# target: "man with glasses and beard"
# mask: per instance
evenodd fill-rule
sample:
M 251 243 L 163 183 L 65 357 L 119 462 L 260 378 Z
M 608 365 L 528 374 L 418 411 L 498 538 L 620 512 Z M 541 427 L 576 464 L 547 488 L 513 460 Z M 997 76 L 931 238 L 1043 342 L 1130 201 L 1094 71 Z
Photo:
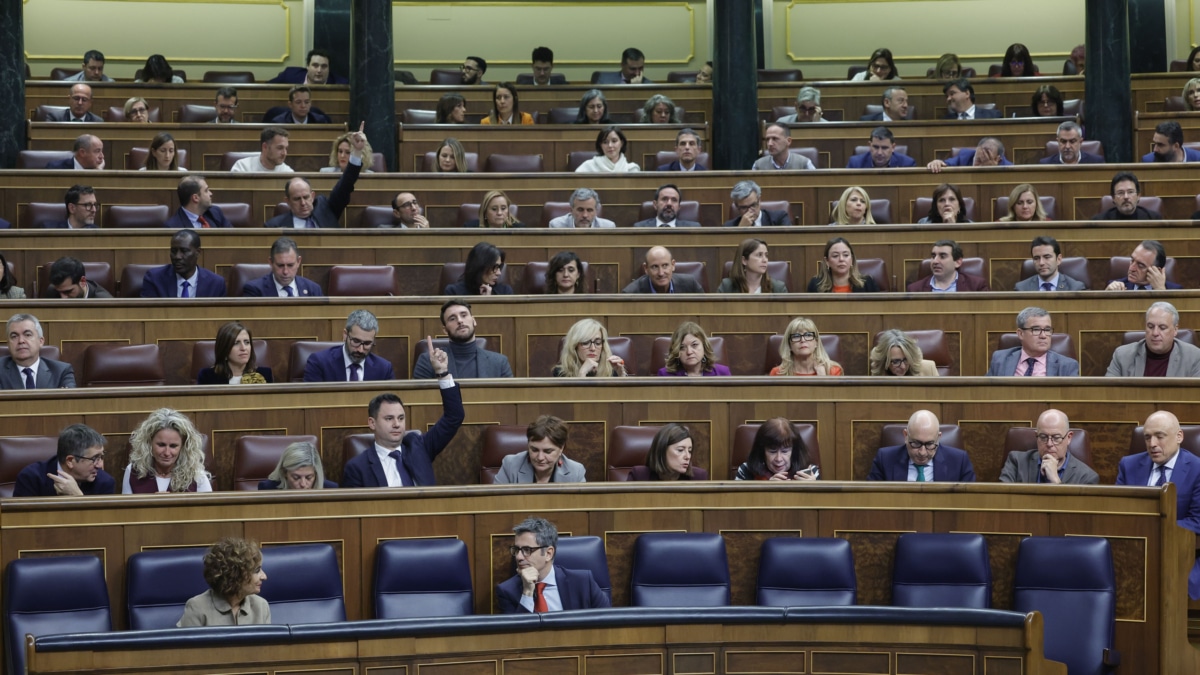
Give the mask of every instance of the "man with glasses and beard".
M 441 308 L 441 321 L 449 341 L 447 352 L 449 373 L 456 378 L 483 378 L 514 377 L 508 359 L 502 354 L 485 350 L 476 339 L 476 321 L 471 313 L 471 306 L 466 300 L 454 298 L 444 303 Z M 427 379 L 435 377 L 435 370 L 427 353 L 421 353 L 413 370 L 413 379 Z
M 874 481 L 921 482 L 975 482 L 975 476 L 970 458 L 964 450 L 940 444 L 941 434 L 939 420 L 930 410 L 919 410 L 911 416 L 904 431 L 905 444 L 879 448 L 867 479 Z
M 395 379 L 392 364 L 385 359 L 371 353 L 379 326 L 376 317 L 366 309 L 354 310 L 348 317 L 343 332 L 344 344 L 311 354 L 305 365 L 304 382 L 352 382 L 390 380 Z

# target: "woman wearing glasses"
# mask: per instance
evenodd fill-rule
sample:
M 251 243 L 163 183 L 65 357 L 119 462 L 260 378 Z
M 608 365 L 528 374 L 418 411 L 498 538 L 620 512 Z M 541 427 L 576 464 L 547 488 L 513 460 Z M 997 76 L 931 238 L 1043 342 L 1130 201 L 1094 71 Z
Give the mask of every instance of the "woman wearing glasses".
M 500 281 L 506 256 L 504 251 L 487 242 L 480 242 L 474 246 L 468 254 L 463 273 L 458 281 L 445 287 L 442 295 L 453 296 L 490 295 L 514 295 L 512 287 Z
M 769 375 L 820 376 L 843 376 L 843 368 L 829 358 L 821 342 L 819 333 L 814 323 L 809 318 L 799 317 L 790 322 L 784 334 L 784 339 L 780 346 L 781 364 L 771 369 Z
M 689 428 L 677 423 L 670 423 L 665 425 L 656 433 L 646 457 L 644 466 L 633 466 L 627 481 L 709 480 L 707 470 L 692 465 L 693 443 Z
M 935 362 L 924 360 L 920 348 L 914 340 L 898 329 L 890 329 L 880 333 L 876 345 L 869 354 L 869 375 L 874 376 L 938 376 Z
M 627 372 L 623 359 L 611 353 L 606 328 L 599 322 L 591 318 L 578 321 L 569 330 L 564 340 L 558 363 L 552 370 L 553 377 L 593 377 L 626 376 Z
M 738 467 L 735 480 L 813 481 L 819 477 L 819 471 L 815 465 L 810 464 L 808 452 L 799 432 L 791 421 L 781 416 L 764 421 L 756 433 L 747 461 Z

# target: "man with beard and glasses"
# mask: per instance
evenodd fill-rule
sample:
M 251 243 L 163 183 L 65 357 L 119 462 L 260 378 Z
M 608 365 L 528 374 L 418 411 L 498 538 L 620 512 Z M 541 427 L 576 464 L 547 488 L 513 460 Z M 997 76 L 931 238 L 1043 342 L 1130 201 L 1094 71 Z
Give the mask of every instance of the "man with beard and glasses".
M 310 355 L 305 365 L 304 382 L 351 382 L 389 380 L 395 379 L 391 362 L 371 353 L 379 327 L 376 317 L 367 310 L 357 309 L 348 316 L 343 333 L 344 344 Z
M 1162 220 L 1161 214 L 1140 205 L 1140 182 L 1135 174 L 1123 171 L 1116 174 L 1111 182 L 1110 190 L 1113 206 L 1094 216 L 1091 220 Z
M 444 303 L 441 308 L 441 321 L 449 341 L 447 352 L 448 360 L 448 372 L 455 378 L 479 378 L 514 377 L 508 359 L 502 354 L 485 350 L 476 340 L 476 321 L 471 313 L 471 306 L 466 300 L 454 298 Z M 435 377 L 435 370 L 427 353 L 421 353 L 413 370 L 413 379 L 426 379 Z
M 678 187 L 672 184 L 666 184 L 657 189 L 653 203 L 656 213 L 656 217 L 636 222 L 633 227 L 662 227 L 666 228 L 685 227 L 700 227 L 699 222 L 678 218 L 681 201 L 681 193 Z
M 1183 148 L 1184 137 L 1181 125 L 1175 121 L 1166 121 L 1157 125 L 1152 138 L 1151 152 L 1141 158 L 1142 163 L 1157 162 L 1195 162 L 1200 161 L 1200 151 L 1190 148 Z

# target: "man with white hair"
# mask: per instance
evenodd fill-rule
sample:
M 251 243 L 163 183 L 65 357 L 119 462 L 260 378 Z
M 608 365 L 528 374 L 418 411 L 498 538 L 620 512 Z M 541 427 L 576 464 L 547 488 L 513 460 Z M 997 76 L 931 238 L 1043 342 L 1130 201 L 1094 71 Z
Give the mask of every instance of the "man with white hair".
M 592 189 L 583 187 L 575 190 L 570 197 L 571 212 L 552 219 L 549 223 L 549 228 L 615 228 L 616 226 L 613 221 L 602 218 L 598 215 L 601 208 L 601 203 L 598 193 Z
M 1159 301 L 1151 304 L 1145 315 L 1145 337 L 1133 343 L 1124 345 L 1115 350 L 1105 376 L 1126 377 L 1200 377 L 1200 348 L 1176 339 L 1179 321 L 1179 313 L 1171 303 Z

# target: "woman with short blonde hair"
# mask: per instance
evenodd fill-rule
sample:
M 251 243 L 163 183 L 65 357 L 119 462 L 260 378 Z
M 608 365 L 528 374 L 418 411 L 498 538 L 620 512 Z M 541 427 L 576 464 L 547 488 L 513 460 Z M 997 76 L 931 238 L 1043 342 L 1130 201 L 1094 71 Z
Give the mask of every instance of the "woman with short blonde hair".
M 780 348 L 781 364 L 770 371 L 769 375 L 820 376 L 843 376 L 843 367 L 830 359 L 821 342 L 819 331 L 812 320 L 804 317 L 797 317 L 790 322 L 784 334 Z
M 559 361 L 552 371 L 553 377 L 625 376 L 627 373 L 623 359 L 613 354 L 608 344 L 608 335 L 604 325 L 594 319 L 586 318 L 578 321 L 568 330 L 563 343 Z

